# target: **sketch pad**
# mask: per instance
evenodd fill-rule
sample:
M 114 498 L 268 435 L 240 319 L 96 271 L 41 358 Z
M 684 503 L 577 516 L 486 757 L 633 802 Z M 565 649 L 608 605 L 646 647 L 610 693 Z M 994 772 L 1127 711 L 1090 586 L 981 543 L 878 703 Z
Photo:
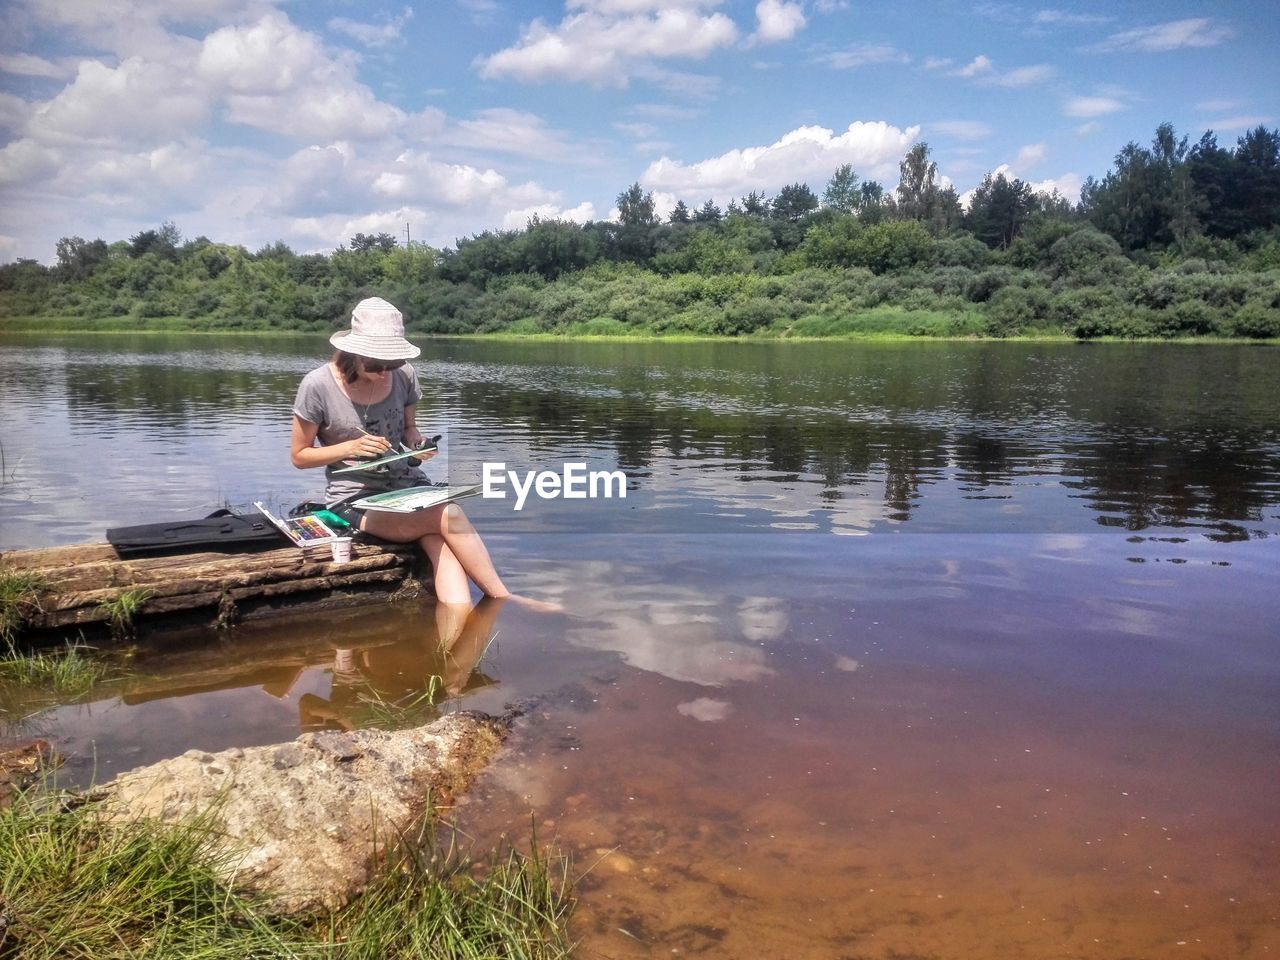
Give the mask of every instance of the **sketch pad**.
M 384 465 L 404 459 L 422 455 L 438 449 L 434 443 L 425 447 L 394 452 L 373 460 L 354 462 L 353 465 L 343 467 L 332 471 L 333 475 L 377 469 Z M 353 461 L 342 461 L 348 463 Z

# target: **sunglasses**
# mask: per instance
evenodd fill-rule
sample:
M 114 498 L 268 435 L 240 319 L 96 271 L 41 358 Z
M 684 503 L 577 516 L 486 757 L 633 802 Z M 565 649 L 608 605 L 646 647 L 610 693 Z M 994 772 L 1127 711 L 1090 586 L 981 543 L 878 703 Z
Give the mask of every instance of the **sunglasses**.
M 398 360 L 382 361 L 364 359 L 363 362 L 363 369 L 369 373 L 381 373 L 387 371 L 398 369 L 404 365 L 406 361 L 402 359 Z

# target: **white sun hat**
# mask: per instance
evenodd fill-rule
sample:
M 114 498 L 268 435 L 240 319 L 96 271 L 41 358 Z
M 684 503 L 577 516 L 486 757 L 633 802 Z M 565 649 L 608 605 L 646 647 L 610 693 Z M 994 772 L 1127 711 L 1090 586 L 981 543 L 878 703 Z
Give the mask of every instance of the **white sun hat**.
M 405 339 L 402 313 L 392 304 L 381 298 L 374 297 L 363 300 L 353 309 L 351 319 L 351 330 L 335 332 L 330 338 L 330 343 L 340 350 L 372 359 L 387 360 L 411 359 L 420 355 L 420 349 Z

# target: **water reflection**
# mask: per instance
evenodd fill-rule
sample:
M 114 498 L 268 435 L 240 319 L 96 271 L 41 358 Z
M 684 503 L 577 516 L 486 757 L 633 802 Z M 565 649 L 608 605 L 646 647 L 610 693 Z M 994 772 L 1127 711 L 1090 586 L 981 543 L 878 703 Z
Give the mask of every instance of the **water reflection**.
M 302 730 L 335 729 L 349 730 L 370 726 L 394 728 L 421 725 L 439 717 L 438 703 L 447 698 L 455 698 L 495 682 L 475 669 L 494 636 L 496 619 L 505 601 L 485 597 L 476 606 L 437 604 L 431 626 L 419 636 L 398 639 L 394 643 L 358 648 L 338 647 L 334 654 L 331 689 L 327 698 L 309 692 L 297 700 Z
M 1274 389 L 1277 349 L 1239 346 L 956 344 L 859 345 L 495 344 L 429 343 L 418 369 L 426 393 L 419 419 L 447 437 L 432 476 L 474 482 L 481 463 L 503 461 L 516 470 L 559 469 L 565 461 L 627 472 L 630 482 L 626 501 L 535 501 L 517 514 L 513 499 L 484 505 L 486 529 L 529 532 L 720 533 L 759 529 L 835 532 L 1080 532 L 1099 526 L 1127 531 L 1190 529 L 1221 540 L 1254 539 L 1280 530 L 1280 393 Z M 308 339 L 193 346 L 191 338 L 59 339 L 9 341 L 0 355 L 0 414 L 4 420 L 0 547 L 97 539 L 103 527 L 266 498 L 289 504 L 318 493 L 320 480 L 287 464 L 288 414 L 299 377 L 324 356 L 323 346 Z
M 473 606 L 408 603 L 248 624 L 227 634 L 201 630 L 167 634 L 109 661 L 108 678 L 79 697 L 56 696 L 38 687 L 0 683 L 0 746 L 37 736 L 48 738 L 67 761 L 65 780 L 76 785 L 107 778 L 122 770 L 172 756 L 194 745 L 212 749 L 291 740 L 304 730 L 415 726 L 431 721 L 456 702 L 496 684 L 492 669 L 484 665 L 505 601 L 485 599 Z

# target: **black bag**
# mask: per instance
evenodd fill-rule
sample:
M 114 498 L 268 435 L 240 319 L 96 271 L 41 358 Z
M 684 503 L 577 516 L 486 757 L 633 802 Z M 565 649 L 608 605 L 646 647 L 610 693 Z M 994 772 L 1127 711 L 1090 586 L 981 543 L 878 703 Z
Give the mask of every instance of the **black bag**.
M 120 556 L 166 553 L 189 553 L 207 551 L 223 551 L 230 552 L 278 548 L 291 542 L 267 518 L 258 513 L 242 515 L 222 508 L 203 519 L 174 521 L 108 529 L 105 536 Z

